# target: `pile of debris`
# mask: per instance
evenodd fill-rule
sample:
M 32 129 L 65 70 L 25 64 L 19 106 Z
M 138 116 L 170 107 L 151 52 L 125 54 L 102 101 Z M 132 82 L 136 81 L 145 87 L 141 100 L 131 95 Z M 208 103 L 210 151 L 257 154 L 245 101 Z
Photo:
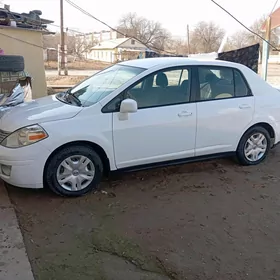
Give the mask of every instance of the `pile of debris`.
M 53 21 L 48 20 L 40 18 L 41 14 L 43 13 L 39 10 L 33 10 L 28 13 L 19 13 L 11 12 L 10 10 L 10 6 L 6 5 L 5 4 L 3 8 L 0 7 L 0 25 L 9 26 L 16 26 L 22 28 L 32 29 L 45 30 L 47 31 L 47 25 L 53 23 Z

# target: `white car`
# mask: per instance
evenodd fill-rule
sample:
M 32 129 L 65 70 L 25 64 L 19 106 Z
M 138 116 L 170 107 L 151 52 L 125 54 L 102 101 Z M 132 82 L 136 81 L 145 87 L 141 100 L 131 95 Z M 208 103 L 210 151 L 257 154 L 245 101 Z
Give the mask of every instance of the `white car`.
M 197 61 L 186 58 L 152 58 L 123 62 L 112 66 L 96 74 L 64 93 L 46 97 L 3 111 L 0 120 L 0 177 L 12 185 L 25 188 L 42 188 L 46 186 L 59 195 L 70 196 L 80 196 L 96 188 L 103 175 L 116 170 L 128 171 L 160 166 L 164 166 L 227 156 L 236 156 L 242 165 L 255 165 L 263 161 L 270 149 L 280 141 L 280 92 L 261 79 L 256 73 L 242 65 L 221 61 Z

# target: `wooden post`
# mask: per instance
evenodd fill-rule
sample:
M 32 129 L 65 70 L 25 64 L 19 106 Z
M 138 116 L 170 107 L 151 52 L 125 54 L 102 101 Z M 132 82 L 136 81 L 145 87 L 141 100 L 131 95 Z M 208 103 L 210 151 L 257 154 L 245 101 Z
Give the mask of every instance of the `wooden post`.
M 190 38 L 189 25 L 187 25 L 187 38 L 188 52 L 188 56 L 190 53 Z
M 63 0 L 60 0 L 60 29 L 61 51 L 61 69 L 64 70 L 64 74 L 67 75 L 68 75 L 68 71 L 67 70 L 65 67 L 65 40 L 64 23 L 64 13 L 63 4 Z
M 268 41 L 269 43 L 270 42 L 271 26 L 271 17 L 269 16 L 266 21 L 266 30 L 265 39 L 267 40 L 265 41 L 263 41 L 263 46 L 262 63 L 262 77 L 266 82 L 267 78 L 268 60 L 269 58 L 269 44 L 266 41 Z
M 58 64 L 57 62 L 58 68 L 58 74 L 60 77 L 61 73 L 61 48 L 59 44 L 58 45 L 57 52 L 57 56 Z

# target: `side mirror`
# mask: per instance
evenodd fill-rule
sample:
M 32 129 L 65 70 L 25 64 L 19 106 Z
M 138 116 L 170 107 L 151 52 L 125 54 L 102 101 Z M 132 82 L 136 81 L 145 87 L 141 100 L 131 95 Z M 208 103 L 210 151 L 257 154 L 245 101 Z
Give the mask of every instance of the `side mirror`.
M 120 113 L 133 113 L 137 112 L 138 106 L 136 101 L 132 99 L 126 99 L 121 102 L 120 111 Z

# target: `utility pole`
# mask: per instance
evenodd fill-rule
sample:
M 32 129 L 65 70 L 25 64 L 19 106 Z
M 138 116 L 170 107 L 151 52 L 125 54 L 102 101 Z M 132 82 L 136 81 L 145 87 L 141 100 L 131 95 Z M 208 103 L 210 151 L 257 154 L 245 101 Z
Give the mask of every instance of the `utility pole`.
M 189 25 L 187 25 L 187 38 L 188 52 L 188 56 L 190 53 L 190 38 Z
M 266 21 L 266 29 L 265 40 L 267 41 L 263 41 L 263 47 L 262 64 L 262 77 L 266 82 L 267 78 L 268 60 L 269 56 L 269 46 L 267 42 L 270 42 L 271 28 L 271 17 L 269 16 Z
M 65 55 L 65 41 L 64 24 L 64 15 L 63 0 L 60 0 L 60 37 L 61 35 L 60 42 L 60 50 L 59 50 L 61 54 L 60 58 L 61 60 L 61 64 L 60 69 L 64 71 L 64 75 L 68 75 L 68 72 L 65 66 L 65 60 L 66 62 Z

